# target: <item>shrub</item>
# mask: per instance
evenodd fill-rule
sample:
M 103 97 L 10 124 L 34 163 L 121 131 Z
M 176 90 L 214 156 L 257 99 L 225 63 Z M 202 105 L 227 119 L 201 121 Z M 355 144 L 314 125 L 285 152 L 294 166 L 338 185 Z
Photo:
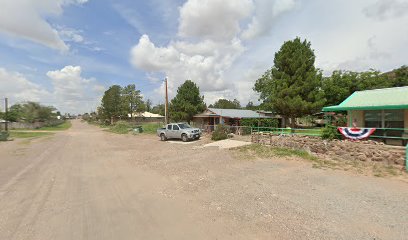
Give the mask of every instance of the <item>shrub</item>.
M 229 132 L 228 128 L 223 125 L 217 125 L 216 128 L 212 134 L 212 135 L 211 139 L 215 141 L 227 139 L 228 138 L 228 134 Z
M 132 127 L 128 122 L 124 121 L 119 121 L 114 124 L 114 125 L 110 127 L 110 131 L 115 133 L 122 134 L 127 134 L 130 130 Z
M 324 128 L 323 129 L 321 134 L 321 138 L 323 139 L 330 140 L 336 139 L 340 139 L 340 135 L 338 133 L 337 127 L 329 125 Z

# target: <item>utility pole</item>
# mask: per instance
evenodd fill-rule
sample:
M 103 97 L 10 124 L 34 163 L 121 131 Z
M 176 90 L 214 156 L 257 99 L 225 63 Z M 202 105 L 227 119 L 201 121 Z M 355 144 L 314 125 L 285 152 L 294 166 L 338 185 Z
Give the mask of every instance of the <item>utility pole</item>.
M 5 98 L 5 117 L 6 115 L 5 124 L 5 131 L 9 132 L 8 131 L 8 119 L 7 121 L 8 117 L 8 98 Z
M 168 116 L 169 118 L 168 113 L 168 77 L 165 77 L 165 124 L 166 124 L 170 123 L 168 121 Z

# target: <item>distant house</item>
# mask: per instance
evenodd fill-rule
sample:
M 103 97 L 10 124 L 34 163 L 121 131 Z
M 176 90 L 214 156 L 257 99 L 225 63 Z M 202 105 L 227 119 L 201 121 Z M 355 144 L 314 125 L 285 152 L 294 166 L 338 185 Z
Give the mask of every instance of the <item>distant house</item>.
M 163 122 L 165 117 L 161 115 L 152 113 L 150 112 L 144 112 L 140 113 L 133 113 L 133 118 L 135 118 L 137 122 Z M 129 113 L 128 115 L 129 119 L 131 116 Z
M 347 124 L 350 128 L 354 125 L 360 128 L 378 128 L 374 134 L 376 136 L 387 137 L 386 142 L 394 142 L 396 141 L 406 143 L 408 139 L 408 86 L 406 87 L 400 87 L 380 89 L 361 91 L 356 91 L 340 104 L 336 106 L 331 106 L 323 108 L 323 112 L 332 112 L 347 111 Z
M 275 118 L 271 112 L 259 111 L 260 112 L 250 110 L 234 109 L 226 109 L 208 108 L 202 113 L 198 114 L 193 117 L 193 121 L 196 126 L 201 128 L 205 128 L 207 126 L 213 126 L 219 124 L 224 124 L 234 126 L 240 126 L 240 119 L 256 119 L 271 118 Z

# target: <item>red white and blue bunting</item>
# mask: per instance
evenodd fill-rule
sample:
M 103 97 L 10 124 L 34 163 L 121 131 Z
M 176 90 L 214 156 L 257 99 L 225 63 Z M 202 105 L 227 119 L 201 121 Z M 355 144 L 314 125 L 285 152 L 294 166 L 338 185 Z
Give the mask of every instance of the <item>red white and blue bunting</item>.
M 342 135 L 346 138 L 354 140 L 360 140 L 368 138 L 371 134 L 373 134 L 376 129 L 377 128 L 353 128 L 343 127 L 339 127 L 338 129 Z

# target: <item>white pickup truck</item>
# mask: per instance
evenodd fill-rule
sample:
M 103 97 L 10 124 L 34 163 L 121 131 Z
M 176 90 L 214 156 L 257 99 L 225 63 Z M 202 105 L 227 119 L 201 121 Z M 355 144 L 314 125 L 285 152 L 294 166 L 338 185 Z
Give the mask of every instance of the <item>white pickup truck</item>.
M 162 141 L 166 141 L 168 139 L 180 139 L 185 142 L 190 141 L 188 140 L 198 139 L 200 138 L 202 133 L 200 129 L 198 128 L 192 128 L 189 124 L 185 123 L 170 123 L 172 124 L 167 124 L 165 128 L 161 128 L 157 129 L 157 134 L 160 138 Z

